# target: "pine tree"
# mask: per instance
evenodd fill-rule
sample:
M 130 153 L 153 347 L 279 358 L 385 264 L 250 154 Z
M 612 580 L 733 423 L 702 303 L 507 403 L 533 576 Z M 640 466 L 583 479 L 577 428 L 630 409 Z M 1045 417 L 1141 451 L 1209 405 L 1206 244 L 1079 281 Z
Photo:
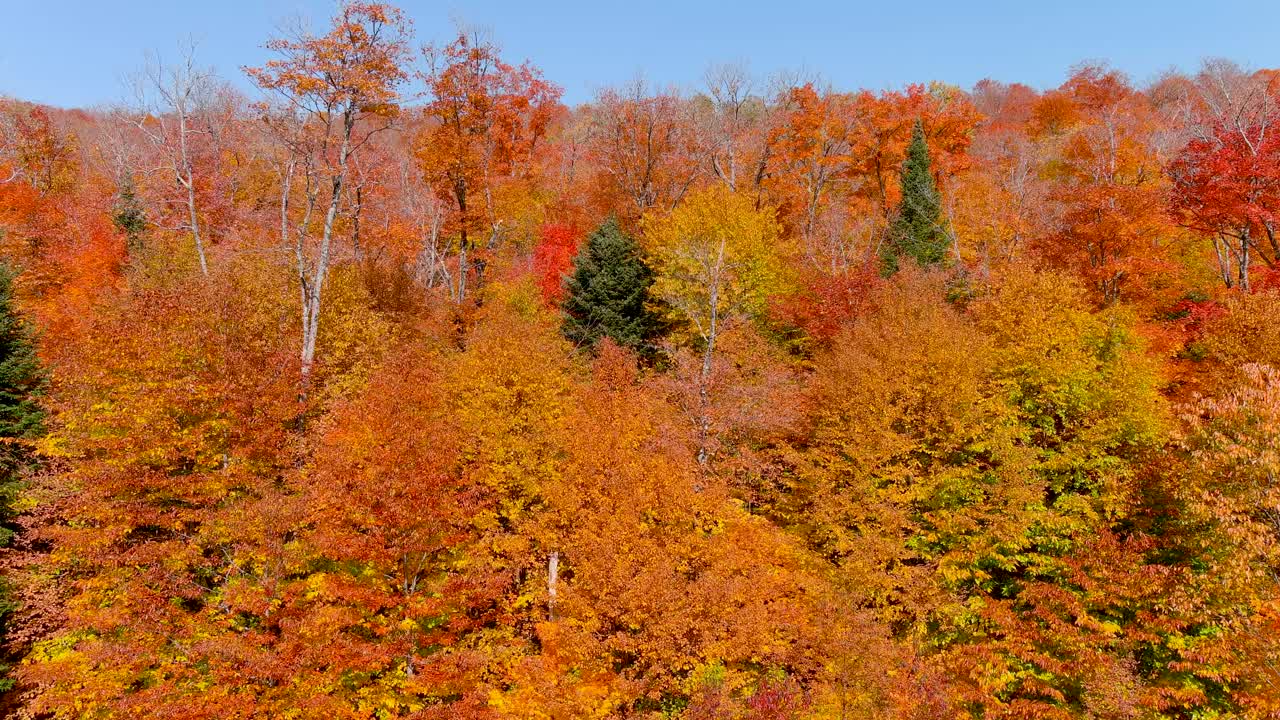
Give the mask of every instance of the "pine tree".
M 143 234 L 146 228 L 146 221 L 145 212 L 137 196 L 134 182 L 131 174 L 126 174 L 121 181 L 117 199 L 112 214 L 112 219 L 118 230 L 126 235 L 128 250 L 132 253 L 141 249 L 143 242 Z
M 882 259 L 884 275 L 890 275 L 897 271 L 903 258 L 910 258 L 921 266 L 939 265 L 946 261 L 950 240 L 942 215 L 941 198 L 934 180 L 928 148 L 922 124 L 918 119 L 913 128 L 912 138 L 901 172 L 902 198 L 889 231 L 888 242 Z
M 7 546 L 12 540 L 13 531 L 5 526 L 13 516 L 13 503 L 20 487 L 21 469 L 31 461 L 29 448 L 25 442 L 42 432 L 44 415 L 38 401 L 44 383 L 30 329 L 14 307 L 13 288 L 14 272 L 0 264 L 0 547 Z M 9 585 L 0 578 L 0 639 L 7 631 L 7 616 L 16 608 Z M 0 663 L 0 693 L 12 687 L 13 681 L 3 676 L 8 668 Z
M 621 346 L 641 350 L 658 329 L 658 319 L 646 305 L 649 298 L 649 289 L 653 281 L 652 272 L 642 259 L 637 242 L 622 231 L 615 218 L 610 218 L 588 237 L 575 259 L 573 273 L 566 281 L 566 296 L 562 306 L 564 317 L 562 331 L 567 338 L 577 343 L 592 347 L 603 337 L 608 337 Z

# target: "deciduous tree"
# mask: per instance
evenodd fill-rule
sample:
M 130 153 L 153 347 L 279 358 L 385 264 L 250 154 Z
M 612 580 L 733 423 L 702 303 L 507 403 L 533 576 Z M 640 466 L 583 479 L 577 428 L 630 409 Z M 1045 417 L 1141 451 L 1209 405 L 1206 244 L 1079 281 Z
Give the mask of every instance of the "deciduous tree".
M 281 241 L 293 248 L 301 297 L 302 340 L 300 358 L 304 386 L 314 365 L 324 285 L 333 259 L 335 230 L 345 196 L 344 192 L 352 159 L 378 130 L 385 129 L 398 112 L 398 86 L 408 78 L 404 66 L 408 56 L 407 40 L 408 26 L 400 10 L 389 5 L 352 0 L 341 5 L 329 31 L 320 37 L 301 30 L 296 37 L 271 40 L 267 47 L 282 56 L 260 67 L 245 69 L 255 83 L 281 97 L 285 119 L 277 121 L 286 156 L 281 166 Z M 314 237 L 313 214 L 322 214 L 318 237 Z M 295 193 L 300 191 L 300 211 L 294 212 Z M 303 185 L 296 192 L 294 182 Z
M 696 192 L 669 214 L 651 214 L 644 219 L 644 246 L 656 272 L 652 295 L 663 303 L 668 319 L 677 326 L 677 335 L 694 346 L 702 357 L 697 375 L 699 408 L 695 415 L 698 428 L 698 459 L 705 464 L 709 458 L 710 424 L 710 381 L 719 337 L 731 324 L 752 320 L 764 313 L 768 298 L 786 287 L 783 259 L 787 254 L 773 211 L 756 209 L 751 200 L 720 185 Z
M 527 63 L 517 67 L 502 61 L 498 46 L 484 40 L 478 33 L 462 31 L 454 41 L 441 48 L 426 48 L 427 70 L 422 76 L 432 99 L 424 111 L 431 122 L 419 137 L 416 153 L 427 180 L 452 202 L 457 215 L 452 227 L 458 233 L 458 265 L 455 298 L 460 304 L 467 296 L 468 277 L 473 266 L 483 270 L 483 258 L 477 263 L 474 251 L 492 248 L 498 240 L 503 219 L 493 197 L 502 176 L 519 176 L 531 172 L 535 153 L 544 139 L 561 90 L 544 80 L 538 70 Z M 489 235 L 478 245 L 476 234 Z

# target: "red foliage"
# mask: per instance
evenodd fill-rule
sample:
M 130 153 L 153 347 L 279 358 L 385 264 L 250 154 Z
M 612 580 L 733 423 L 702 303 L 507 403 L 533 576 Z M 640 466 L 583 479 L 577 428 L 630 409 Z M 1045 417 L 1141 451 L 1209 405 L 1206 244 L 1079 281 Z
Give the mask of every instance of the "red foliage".
M 797 293 L 773 299 L 769 313 L 775 323 L 803 331 L 814 344 L 827 345 L 848 322 L 870 309 L 870 290 L 880 282 L 878 274 L 870 266 L 836 275 L 813 271 L 802 279 L 802 289 Z
M 1202 300 L 1184 299 L 1175 305 L 1174 314 L 1181 319 L 1181 325 L 1185 333 L 1192 338 L 1198 336 L 1202 327 L 1208 322 L 1222 315 L 1224 310 L 1221 304 L 1213 300 Z
M 1262 227 L 1276 223 L 1280 200 L 1280 135 L 1265 132 L 1264 128 L 1243 129 L 1220 121 L 1213 127 L 1211 137 L 1193 139 L 1170 169 L 1175 185 L 1173 209 L 1184 223 L 1203 232 L 1232 234 L 1246 229 L 1257 234 Z
M 794 680 L 788 678 L 777 681 L 765 680 L 757 691 L 747 702 L 751 717 L 761 720 L 785 720 L 798 716 L 805 709 L 808 702 L 803 690 Z
M 542 225 L 540 243 L 535 247 L 533 260 L 535 276 L 543 297 L 548 303 L 557 304 L 564 296 L 563 277 L 569 272 L 581 241 L 581 233 L 571 225 L 557 223 Z
M 1262 269 L 1259 274 L 1259 278 L 1255 281 L 1252 287 L 1257 291 L 1280 290 L 1280 267 L 1274 266 Z

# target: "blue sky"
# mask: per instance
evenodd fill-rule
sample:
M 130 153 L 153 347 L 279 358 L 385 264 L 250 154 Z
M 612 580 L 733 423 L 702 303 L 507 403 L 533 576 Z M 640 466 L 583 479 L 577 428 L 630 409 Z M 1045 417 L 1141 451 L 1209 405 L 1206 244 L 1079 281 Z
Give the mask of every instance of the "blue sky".
M 1205 56 L 1223 56 L 1253 67 L 1280 67 L 1280 0 L 1224 0 L 996 2 L 786 0 L 727 2 L 651 0 L 581 2 L 473 0 L 405 0 L 399 4 L 414 21 L 417 41 L 447 40 L 455 18 L 490 29 L 510 60 L 531 60 L 564 89 L 566 102 L 588 100 L 598 88 L 627 81 L 639 72 L 655 84 L 695 88 L 708 64 L 744 60 L 757 75 L 801 68 L 845 89 L 897 87 L 912 81 L 942 80 L 967 87 L 985 77 L 1046 87 L 1060 83 L 1071 66 L 1083 60 L 1105 60 L 1142 82 L 1173 66 L 1193 70 Z M 147 50 L 173 56 L 181 39 L 193 34 L 199 42 L 199 59 L 239 86 L 247 86 L 239 67 L 266 59 L 262 45 L 283 19 L 301 14 L 322 27 L 334 6 L 333 0 L 167 0 L 1 0 L 5 31 L 0 42 L 0 93 L 68 108 L 116 101 L 124 96 L 120 78 L 140 66 Z

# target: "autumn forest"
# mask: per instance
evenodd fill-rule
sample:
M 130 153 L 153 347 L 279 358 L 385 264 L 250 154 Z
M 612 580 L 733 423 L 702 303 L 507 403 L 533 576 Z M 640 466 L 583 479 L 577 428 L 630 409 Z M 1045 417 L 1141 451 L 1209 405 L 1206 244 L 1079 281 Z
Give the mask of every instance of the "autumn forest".
M 1214 59 L 1140 83 L 1101 62 L 1064 69 L 1065 82 L 1049 89 L 985 80 L 968 89 L 930 81 L 882 91 L 842 88 L 803 73 L 757 76 L 744 64 L 713 65 L 696 89 L 627 82 L 574 106 L 535 63 L 503 53 L 500 28 L 425 39 L 393 5 L 347 0 L 311 26 L 254 29 L 274 59 L 215 75 L 194 48 L 140 62 L 126 102 L 76 111 L 0 96 L 0 712 L 16 718 L 319 719 L 1189 719 L 1280 718 L 1280 72 Z

